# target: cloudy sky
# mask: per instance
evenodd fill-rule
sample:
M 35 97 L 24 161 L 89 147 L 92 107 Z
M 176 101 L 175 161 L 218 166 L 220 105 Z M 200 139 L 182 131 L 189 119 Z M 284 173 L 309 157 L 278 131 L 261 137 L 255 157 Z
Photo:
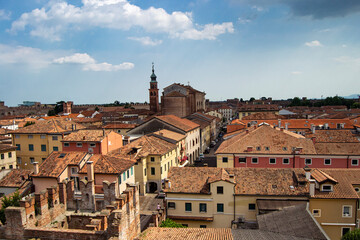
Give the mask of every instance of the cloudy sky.
M 160 90 L 174 82 L 188 84 L 207 93 L 207 98 L 214 100 L 224 100 L 228 98 L 272 97 L 278 100 L 296 96 L 314 98 L 337 95 L 344 96 L 360 92 L 360 0 L 166 0 L 0 0 L 0 98 L 9 106 L 13 106 L 25 100 L 52 103 L 62 100 L 73 100 L 75 104 L 90 103 L 131 102 L 147 101 L 152 62 L 154 62 Z

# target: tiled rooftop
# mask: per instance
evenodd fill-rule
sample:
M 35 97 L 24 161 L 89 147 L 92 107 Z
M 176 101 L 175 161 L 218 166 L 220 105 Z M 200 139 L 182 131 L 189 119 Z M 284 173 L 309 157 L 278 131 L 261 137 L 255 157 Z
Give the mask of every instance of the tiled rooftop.
M 114 157 L 115 156 L 110 156 L 98 154 L 93 154 L 88 161 L 92 161 L 94 165 L 94 173 L 97 174 L 117 174 L 122 173 L 131 167 L 131 166 L 135 165 L 136 161 Z M 82 169 L 78 172 L 87 174 L 87 167 L 84 165 Z
M 9 145 L 5 144 L 0 144 L 0 152 L 4 152 L 17 150 L 16 149 L 16 147 L 14 146 Z
M 73 132 L 68 135 L 64 137 L 63 141 L 69 141 L 69 142 L 73 141 L 92 142 L 101 142 L 112 130 L 93 129 L 93 130 L 84 129 L 74 132 Z M 118 133 L 113 133 L 116 134 Z
M 285 117 L 281 115 L 275 114 L 272 112 L 257 112 L 259 113 L 250 114 L 252 115 L 242 117 L 242 120 L 262 120 L 267 119 L 267 120 L 271 119 L 276 120 L 280 119 L 284 119 Z
M 360 142 L 356 136 L 349 130 L 341 130 L 338 129 L 334 130 L 316 130 L 315 133 L 310 132 L 312 131 L 307 132 L 305 136 L 306 138 L 310 138 L 315 137 L 317 143 L 318 142 L 338 142 L 336 143 L 343 142 L 355 142 L 360 143 Z
M 360 142 L 358 143 L 315 143 L 315 147 L 317 154 L 324 155 L 360 155 Z
M 190 240 L 233 240 L 232 234 L 230 228 L 161 228 L 152 227 L 141 233 L 139 239 L 142 240 L 181 240 L 185 239 Z
M 103 127 L 103 128 L 108 129 L 131 129 L 136 127 L 138 125 L 136 124 L 124 124 L 126 123 L 120 124 L 120 123 L 118 124 L 108 124 L 104 126 Z
M 302 179 L 305 173 L 303 169 L 291 169 L 239 168 L 221 168 L 199 167 L 175 168 L 170 168 L 168 178 L 171 183 L 171 187 L 165 189 L 166 192 L 173 193 L 196 193 L 209 194 L 209 183 L 215 180 L 234 181 L 235 183 L 235 194 L 244 195 L 270 195 L 293 196 L 304 196 L 308 194 L 308 183 L 300 187 L 293 176 L 299 176 L 298 179 Z M 234 179 L 230 178 L 230 174 L 234 176 Z
M 30 173 L 32 172 L 31 170 L 17 169 L 12 169 L 9 173 L 0 180 L 0 187 L 10 187 L 19 188 L 25 183 L 28 178 Z
M 163 115 L 161 116 L 156 116 L 156 118 L 169 124 L 186 132 L 188 132 L 195 129 L 195 128 L 200 127 L 198 124 L 191 121 L 187 119 L 183 119 L 178 117 L 174 115 Z
M 54 151 L 47 157 L 39 167 L 39 173 L 35 175 L 35 174 L 31 175 L 34 177 L 52 177 L 57 178 L 69 164 L 72 165 L 78 165 L 81 161 L 87 154 L 86 152 L 56 152 Z
M 302 136 L 285 130 L 281 131 L 279 128 L 275 128 L 265 124 L 256 128 L 249 128 L 249 133 L 245 130 L 233 137 L 223 142 L 219 147 L 216 152 L 217 154 L 222 153 L 249 153 L 247 150 L 248 146 L 252 146 L 253 149 L 251 153 L 274 154 L 292 154 L 293 148 L 302 147 L 302 154 L 316 154 L 315 148 L 312 141 L 310 139 L 306 139 Z M 260 147 L 260 150 L 257 150 L 257 147 Z
M 353 184 L 360 185 L 360 169 L 314 169 L 311 176 L 320 181 L 325 181 L 326 176 L 330 177 L 338 182 L 333 185 L 333 192 L 323 192 L 316 189 L 314 198 L 343 198 L 358 199 L 360 198 L 358 194 L 355 190 Z M 325 177 L 322 173 L 326 173 Z
M 76 125 L 77 130 L 85 128 L 80 124 L 76 123 L 73 121 L 61 118 L 52 118 L 54 119 L 38 121 L 34 124 L 11 132 L 16 133 L 58 133 L 71 132 L 72 130 L 72 125 Z
M 179 141 L 185 138 L 186 136 L 182 134 L 178 133 L 165 129 L 161 130 L 158 131 L 154 132 L 153 133 L 153 134 L 165 137 L 166 138 L 172 139 L 178 142 Z

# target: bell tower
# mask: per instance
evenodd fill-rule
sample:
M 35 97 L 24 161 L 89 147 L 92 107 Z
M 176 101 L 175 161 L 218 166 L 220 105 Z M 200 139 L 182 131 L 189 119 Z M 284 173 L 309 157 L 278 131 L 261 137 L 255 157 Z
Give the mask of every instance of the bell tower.
M 149 77 L 151 78 L 150 85 L 149 93 L 150 103 L 150 110 L 156 113 L 159 111 L 159 99 L 157 83 L 157 77 L 154 72 L 154 63 L 152 63 L 152 75 Z

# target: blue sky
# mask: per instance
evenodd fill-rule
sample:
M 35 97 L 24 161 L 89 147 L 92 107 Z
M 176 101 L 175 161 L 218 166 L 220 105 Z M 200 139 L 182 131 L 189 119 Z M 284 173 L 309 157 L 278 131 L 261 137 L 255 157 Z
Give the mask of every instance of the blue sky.
M 360 1 L 342 0 L 194 0 L 190 1 L 150 0 L 77 0 L 73 1 L 57 0 L 0 0 L 0 98 L 9 106 L 14 106 L 25 100 L 53 103 L 62 100 L 73 100 L 75 104 L 92 103 L 131 102 L 147 101 L 152 62 L 154 62 L 160 90 L 174 82 L 188 84 L 207 93 L 206 97 L 212 100 L 224 100 L 229 98 L 272 97 L 276 99 L 284 99 L 297 96 L 312 98 L 338 95 L 345 96 L 360 92 Z

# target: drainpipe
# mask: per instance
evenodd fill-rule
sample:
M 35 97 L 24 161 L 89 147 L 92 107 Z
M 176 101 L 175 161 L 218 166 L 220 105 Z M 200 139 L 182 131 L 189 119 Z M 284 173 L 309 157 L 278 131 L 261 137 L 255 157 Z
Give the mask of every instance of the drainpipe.
M 235 203 L 236 205 L 235 198 L 235 183 L 234 185 L 234 192 L 233 197 L 234 207 L 233 220 L 235 222 L 236 215 L 235 214 Z
M 356 200 L 355 213 L 355 229 L 358 228 L 357 223 L 358 213 L 357 215 L 359 203 L 359 199 Z

